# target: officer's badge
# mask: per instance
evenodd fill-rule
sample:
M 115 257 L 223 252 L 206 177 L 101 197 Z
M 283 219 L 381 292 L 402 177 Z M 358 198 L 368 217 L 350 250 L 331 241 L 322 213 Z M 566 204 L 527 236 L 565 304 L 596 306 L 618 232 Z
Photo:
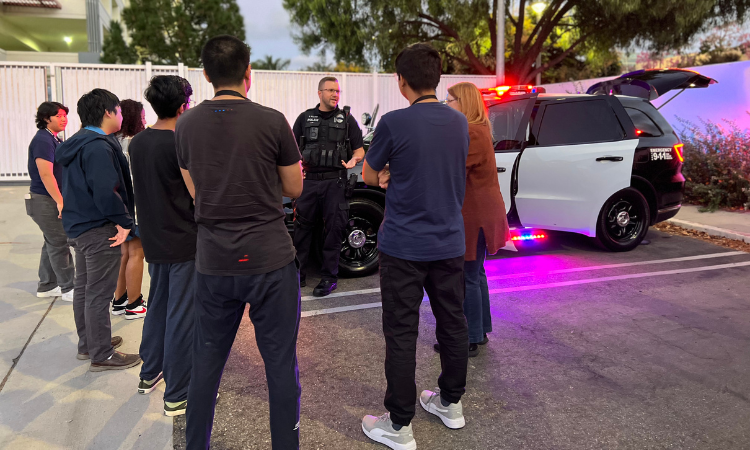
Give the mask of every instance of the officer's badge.
M 338 114 L 335 118 L 335 122 L 338 123 L 343 123 L 344 121 L 344 115 L 342 114 Z

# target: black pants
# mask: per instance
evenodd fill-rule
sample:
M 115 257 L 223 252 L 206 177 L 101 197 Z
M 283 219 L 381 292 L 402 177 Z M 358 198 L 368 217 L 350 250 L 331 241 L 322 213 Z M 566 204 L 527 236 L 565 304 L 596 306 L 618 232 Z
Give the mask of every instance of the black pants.
M 194 321 L 195 271 L 195 261 L 172 264 L 149 264 L 148 269 L 151 281 L 148 299 L 148 313 L 144 320 L 141 343 L 139 352 L 143 362 L 139 378 L 152 381 L 162 371 L 165 382 L 164 400 L 170 402 L 181 402 L 187 399 L 192 365 L 192 353 Z
M 92 362 L 99 363 L 109 358 L 114 352 L 111 342 L 110 306 L 117 284 L 119 274 L 121 255 L 120 247 L 109 247 L 113 243 L 108 239 L 118 234 L 114 225 L 107 225 L 89 230 L 68 241 L 75 250 L 75 286 L 73 306 L 75 322 L 79 339 L 78 353 L 89 353 Z
M 217 393 L 222 374 L 246 306 L 250 304 L 249 315 L 254 326 L 257 345 L 264 361 L 269 395 L 272 448 L 276 450 L 299 449 L 300 391 L 296 346 L 300 316 L 300 301 L 299 276 L 296 261 L 271 273 L 249 276 L 213 276 L 196 273 L 195 322 L 193 345 L 193 365 L 188 393 L 186 425 L 187 450 L 209 449 Z
M 388 381 L 384 404 L 393 422 L 406 427 L 414 417 L 417 392 L 415 380 L 416 360 L 416 347 L 419 324 L 419 311 L 423 296 L 423 290 L 427 292 L 436 322 L 436 336 L 440 346 L 440 355 L 442 372 L 438 379 L 441 397 L 451 403 L 457 403 L 465 391 L 468 361 L 468 329 L 463 310 L 464 292 L 464 257 L 428 262 L 407 261 L 380 252 L 379 257 L 383 315 L 383 328 L 386 344 L 385 374 Z
M 344 183 L 343 179 L 314 180 L 305 179 L 301 196 L 296 200 L 294 230 L 294 244 L 300 264 L 300 277 L 304 279 L 307 271 L 314 226 L 321 216 L 324 224 L 323 261 L 321 271 L 321 275 L 324 280 L 336 281 L 338 277 L 338 267 L 344 229 L 348 220 L 349 204 L 345 197 Z

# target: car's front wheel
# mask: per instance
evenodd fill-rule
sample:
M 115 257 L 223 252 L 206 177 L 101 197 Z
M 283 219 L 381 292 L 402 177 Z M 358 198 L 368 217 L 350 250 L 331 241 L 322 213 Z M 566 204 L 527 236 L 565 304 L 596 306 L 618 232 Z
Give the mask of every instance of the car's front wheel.
M 377 233 L 384 216 L 384 208 L 372 200 L 361 198 L 352 198 L 349 203 L 349 219 L 345 228 L 343 238 L 339 262 L 339 273 L 348 276 L 362 276 L 370 274 L 377 270 L 378 264 Z
M 599 214 L 597 225 L 596 240 L 604 248 L 611 251 L 630 251 L 639 245 L 647 233 L 650 221 L 650 213 L 647 201 L 643 195 L 637 190 L 632 188 L 626 188 L 612 195 L 604 204 Z

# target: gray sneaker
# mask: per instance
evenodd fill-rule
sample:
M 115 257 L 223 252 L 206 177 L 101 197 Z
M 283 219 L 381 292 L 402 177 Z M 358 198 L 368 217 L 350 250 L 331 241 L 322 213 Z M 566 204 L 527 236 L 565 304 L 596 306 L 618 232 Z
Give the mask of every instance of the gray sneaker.
M 362 423 L 362 430 L 367 437 L 377 442 L 385 445 L 394 450 L 415 450 L 417 447 L 413 435 L 411 424 L 403 427 L 398 431 L 393 428 L 393 424 L 390 418 L 390 412 L 378 417 L 368 415 L 363 418 Z
M 461 402 L 449 404 L 447 407 L 442 405 L 440 398 L 440 391 L 438 387 L 435 392 L 428 390 L 424 390 L 420 396 L 420 404 L 426 411 L 439 417 L 446 427 L 453 429 L 459 429 L 465 427 L 465 420 L 463 415 Z

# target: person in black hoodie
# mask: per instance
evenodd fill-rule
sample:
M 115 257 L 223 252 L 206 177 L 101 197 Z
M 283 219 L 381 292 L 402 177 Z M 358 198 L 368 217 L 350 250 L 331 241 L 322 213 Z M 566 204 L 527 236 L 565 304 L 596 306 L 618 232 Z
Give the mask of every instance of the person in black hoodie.
M 142 362 L 138 354 L 122 354 L 114 350 L 122 344 L 121 336 L 112 337 L 109 311 L 110 301 L 116 288 L 121 256 L 119 247 L 125 240 L 133 227 L 133 191 L 127 161 L 117 141 L 109 135 L 120 129 L 122 121 L 119 99 L 111 92 L 96 88 L 82 96 L 77 105 L 83 128 L 57 148 L 56 161 L 63 166 L 62 193 L 63 199 L 62 222 L 70 243 L 75 250 L 76 273 L 73 305 L 75 322 L 79 338 L 77 359 L 91 361 L 90 372 L 130 368 Z

